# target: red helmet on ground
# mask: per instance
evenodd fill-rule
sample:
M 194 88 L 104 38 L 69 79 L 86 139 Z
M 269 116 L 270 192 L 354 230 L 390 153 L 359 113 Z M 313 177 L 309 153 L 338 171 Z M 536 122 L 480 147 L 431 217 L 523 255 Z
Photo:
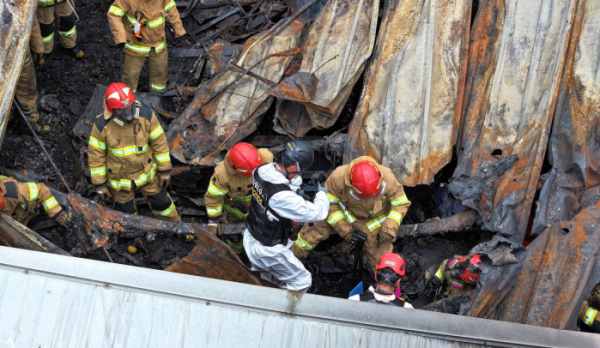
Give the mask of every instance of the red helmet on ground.
M 382 255 L 378 262 L 376 266 L 376 270 L 387 268 L 391 268 L 394 272 L 401 276 L 405 276 L 405 262 L 401 256 L 395 253 L 389 252 L 383 255 Z
M 263 164 L 261 155 L 255 147 L 247 143 L 241 142 L 232 147 L 228 155 L 228 161 L 231 166 L 237 173 L 241 175 L 248 176 L 252 175 L 253 170 L 259 166 Z
M 481 269 L 480 264 L 481 260 L 479 254 L 475 254 L 469 259 L 469 263 L 465 270 L 460 275 L 461 279 L 467 283 L 473 285 L 475 285 L 480 278 Z M 461 263 L 467 260 L 468 256 L 463 256 L 460 260 Z
M 132 104 L 136 99 L 132 90 L 123 83 L 112 83 L 107 89 L 105 95 L 106 107 L 109 112 L 112 112 L 113 109 L 120 109 L 128 106 Z
M 375 196 L 380 193 L 382 186 L 382 176 L 376 164 L 370 161 L 362 161 L 353 165 L 350 169 L 350 179 L 353 189 L 359 197 L 366 198 L 370 198 Z

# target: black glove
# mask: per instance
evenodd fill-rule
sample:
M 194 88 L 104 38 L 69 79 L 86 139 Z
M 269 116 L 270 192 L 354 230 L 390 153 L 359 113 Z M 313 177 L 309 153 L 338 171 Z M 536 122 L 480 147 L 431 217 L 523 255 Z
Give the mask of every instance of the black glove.
M 125 43 L 119 43 L 118 45 L 117 43 L 117 48 L 120 48 L 118 49 L 123 50 L 125 46 Z
M 434 274 L 435 275 L 431 276 L 427 283 L 425 287 L 425 294 L 430 297 L 433 298 L 437 296 L 441 291 L 443 284 L 443 282 Z
M 64 227 L 69 229 L 73 227 L 72 220 L 72 218 L 64 209 L 57 214 L 52 218 L 60 225 Z

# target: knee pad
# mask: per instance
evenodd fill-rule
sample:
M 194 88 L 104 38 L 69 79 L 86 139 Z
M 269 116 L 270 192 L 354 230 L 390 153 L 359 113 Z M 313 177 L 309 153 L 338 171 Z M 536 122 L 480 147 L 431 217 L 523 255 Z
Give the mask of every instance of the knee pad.
M 40 23 L 40 29 L 42 37 L 47 37 L 53 34 L 54 32 L 54 22 L 53 22 L 49 24 L 44 24 Z
M 164 211 L 168 209 L 171 205 L 172 202 L 170 198 L 167 194 L 165 190 L 162 190 L 162 191 L 156 194 L 152 195 L 148 195 L 146 196 L 149 201 L 150 201 L 152 208 L 152 210 L 157 211 Z
M 70 30 L 75 26 L 75 22 L 76 18 L 74 12 L 70 15 L 65 17 L 59 17 L 60 22 L 59 27 L 59 31 L 62 32 L 66 32 Z
M 115 202 L 115 210 L 119 211 L 124 213 L 133 214 L 136 212 L 133 198 L 132 200 L 128 201 L 129 202 L 121 203 Z

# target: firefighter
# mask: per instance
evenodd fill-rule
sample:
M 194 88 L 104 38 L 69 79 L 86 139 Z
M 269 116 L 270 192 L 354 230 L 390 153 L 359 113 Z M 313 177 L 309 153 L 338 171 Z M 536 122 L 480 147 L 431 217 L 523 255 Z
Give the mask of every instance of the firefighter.
M 252 195 L 252 172 L 258 167 L 264 164 L 273 162 L 273 154 L 267 149 L 257 149 L 250 144 L 241 142 L 233 146 L 231 150 L 225 155 L 225 159 L 216 167 L 204 199 L 209 219 L 207 230 L 217 236 L 221 221 L 228 223 L 245 222 Z M 242 234 L 228 236 L 227 243 L 234 252 L 240 255 L 243 251 Z
M 115 209 L 128 214 L 137 214 L 137 208 L 135 204 L 135 188 L 139 190 L 149 203 L 152 209 L 152 214 L 157 218 L 170 221 L 181 221 L 180 217 L 171 198 L 165 190 L 170 181 L 171 164 L 168 145 L 163 129 L 153 111 L 137 102 L 131 89 L 121 83 L 113 83 L 108 88 L 105 95 L 105 112 L 97 117 L 92 128 L 88 148 L 89 163 L 92 181 L 95 186 L 99 197 L 104 200 L 111 196 L 115 202 Z
M 473 290 L 479 279 L 482 271 L 481 258 L 479 254 L 471 256 L 456 256 L 453 258 L 444 260 L 439 267 L 433 267 L 425 272 L 425 280 L 426 280 L 424 293 L 418 299 L 413 302 L 414 308 L 420 308 L 430 303 L 444 298 L 451 297 Z
M 383 255 L 377 263 L 375 276 L 376 284 L 376 288 L 370 287 L 367 292 L 349 297 L 350 300 L 383 304 L 407 308 L 413 308 L 411 304 L 407 302 L 401 297 L 396 297 L 395 292 L 399 289 L 401 280 L 405 273 L 405 263 L 403 258 L 397 254 L 390 252 Z
M 54 46 L 55 24 L 55 16 L 58 22 L 58 33 L 62 49 L 71 56 L 77 58 L 83 58 L 85 52 L 76 45 L 77 32 L 76 31 L 76 18 L 75 5 L 73 0 L 38 0 L 38 5 L 36 15 L 40 24 L 41 34 L 43 40 L 44 46 L 43 54 L 39 56 L 37 62 L 41 65 L 45 64 L 47 57 L 53 50 Z
M 589 296 L 587 296 L 585 300 L 582 304 L 580 308 L 579 315 L 579 319 L 585 324 L 591 328 L 591 330 L 597 333 L 600 333 L 600 316 L 598 316 L 598 308 L 600 308 L 600 283 L 596 284 Z
M 41 37 L 39 24 L 35 18 L 32 27 L 32 31 L 30 37 L 30 45 L 27 46 L 25 58 L 19 79 L 16 86 L 15 97 L 21 109 L 35 132 L 39 135 L 44 135 L 50 132 L 51 127 L 47 125 L 39 125 L 39 113 L 37 107 L 37 85 L 36 74 L 31 51 L 36 52 L 43 52 L 43 45 Z M 17 122 L 21 125 L 23 121 L 19 115 Z M 28 132 L 28 127 L 24 123 L 22 128 Z
M 67 228 L 71 228 L 71 218 L 63 208 L 59 204 L 47 186 L 43 184 L 31 182 L 25 183 L 20 183 L 10 177 L 0 176 L 0 211 L 10 216 L 14 219 L 26 225 L 30 219 L 37 216 L 42 207 L 47 215 L 53 219 L 62 226 Z
M 293 243 L 290 237 L 294 222 L 312 222 L 324 220 L 328 214 L 329 206 L 325 188 L 320 186 L 313 203 L 306 200 L 296 193 L 302 182 L 301 173 L 309 168 L 314 159 L 313 150 L 306 142 L 297 140 L 286 144 L 284 150 L 277 155 L 275 162 L 262 165 L 253 172 L 253 187 L 250 208 L 246 223 L 247 227 L 244 233 L 243 246 L 254 270 L 263 272 L 263 278 L 274 278 L 282 288 L 297 291 L 306 292 L 312 284 L 312 276 L 290 250 Z
M 165 30 L 165 21 L 169 20 L 175 31 L 175 37 L 181 37 L 187 33 L 184 29 L 174 0 L 141 1 L 137 0 L 115 0 L 107 14 L 110 27 L 114 37 L 114 42 L 120 49 L 124 49 L 125 57 L 122 73 L 122 82 L 135 91 L 137 90 L 139 75 L 147 56 L 150 72 L 150 90 L 160 92 L 165 91 L 167 82 L 167 75 L 168 59 Z
M 366 234 L 365 248 L 371 268 L 375 266 L 382 255 L 392 251 L 392 244 L 396 238 L 396 233 L 411 204 L 405 194 L 402 185 L 398 183 L 390 169 L 380 165 L 371 157 L 364 156 L 356 159 L 348 165 L 341 166 L 334 170 L 326 181 L 327 195 L 330 203 L 329 214 L 327 220 L 311 224 L 305 224 L 301 230 L 292 250 L 299 259 L 305 259 L 312 250 L 322 241 L 328 238 L 331 234 L 336 233 L 350 243 L 354 238 L 352 231 L 356 229 Z

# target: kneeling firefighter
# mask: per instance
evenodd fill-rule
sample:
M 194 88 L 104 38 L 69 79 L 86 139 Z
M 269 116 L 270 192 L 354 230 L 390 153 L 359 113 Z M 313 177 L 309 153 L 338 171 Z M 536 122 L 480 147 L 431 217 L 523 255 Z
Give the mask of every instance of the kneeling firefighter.
M 293 244 L 290 234 L 293 226 L 293 222 L 314 222 L 324 220 L 328 214 L 329 206 L 325 188 L 320 186 L 313 203 L 306 200 L 296 193 L 302 182 L 301 173 L 309 168 L 313 162 L 314 156 L 312 148 L 305 141 L 293 141 L 285 145 L 285 150 L 277 154 L 275 163 L 265 164 L 257 168 L 253 174 L 253 183 L 252 196 L 243 243 L 245 250 L 254 270 L 262 271 L 264 277 L 272 276 L 280 283 L 280 287 L 291 290 L 305 292 L 309 289 L 312 283 L 312 276 L 290 250 Z
M 213 175 L 210 180 L 209 186 L 204 198 L 209 220 L 206 230 L 218 236 L 220 230 L 220 224 L 223 220 L 227 223 L 245 222 L 252 195 L 252 172 L 258 167 L 264 164 L 273 162 L 273 155 L 268 149 L 257 149 L 250 144 L 241 142 L 233 146 L 226 155 L 224 160 L 216 167 Z M 241 254 L 243 250 L 242 234 L 227 236 L 227 243 L 236 254 Z
M 136 188 L 144 195 L 151 206 L 153 215 L 159 219 L 171 221 L 182 221 L 171 198 L 165 190 L 170 182 L 171 163 L 168 144 L 163 129 L 153 111 L 137 102 L 131 89 L 121 83 L 113 83 L 108 88 L 105 95 L 105 112 L 97 117 L 92 128 L 88 148 L 89 163 L 92 181 L 100 198 L 106 200 L 107 195 L 115 200 L 115 209 L 124 213 L 137 214 L 137 208 L 135 204 L 135 192 Z

